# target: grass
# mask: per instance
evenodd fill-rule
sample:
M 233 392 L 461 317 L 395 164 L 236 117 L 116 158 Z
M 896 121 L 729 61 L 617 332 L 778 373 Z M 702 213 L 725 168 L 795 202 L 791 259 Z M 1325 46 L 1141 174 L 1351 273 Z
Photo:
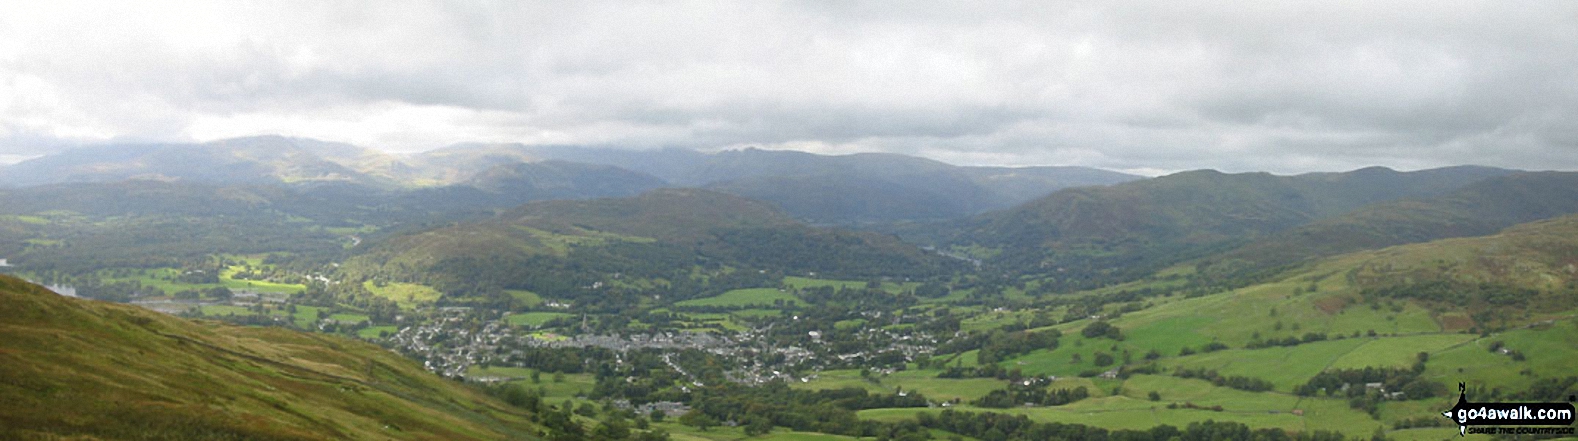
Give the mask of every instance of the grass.
M 1112 429 L 1144 430 L 1164 424 L 1182 428 L 1190 423 L 1208 420 L 1241 422 L 1252 428 L 1279 428 L 1292 431 L 1321 430 L 1337 431 L 1349 436 L 1367 436 L 1382 424 L 1363 413 L 1348 408 L 1346 402 L 1338 399 L 1303 399 L 1285 394 L 1247 392 L 1213 386 L 1201 380 L 1187 380 L 1164 376 L 1137 375 L 1123 383 L 1123 395 L 1095 397 L 1058 407 L 1019 407 L 1004 409 L 987 409 L 964 405 L 951 407 L 956 410 L 1024 415 L 1033 421 L 1081 424 Z M 912 420 L 917 412 L 938 413 L 942 408 L 866 409 L 857 413 L 861 418 L 880 421 L 897 421 Z M 1167 405 L 1176 402 L 1208 407 L 1220 405 L 1223 411 L 1184 408 L 1168 409 Z M 1162 393 L 1162 401 L 1150 401 L 1145 395 L 1153 389 Z M 1292 412 L 1295 408 L 1304 412 L 1304 416 L 1296 416 Z
M 818 378 L 804 383 L 794 383 L 790 386 L 798 389 L 817 390 L 851 388 L 859 388 L 875 393 L 890 394 L 901 388 L 907 391 L 916 391 L 935 401 L 958 398 L 966 401 L 980 398 L 992 390 L 1006 387 L 1006 381 L 991 379 L 936 379 L 937 370 L 900 371 L 886 377 L 877 378 L 875 382 L 860 377 L 857 369 L 822 371 L 818 374 Z
M 370 320 L 369 316 L 362 314 L 341 313 L 331 314 L 330 319 L 343 323 L 351 324 L 365 322 Z
M 204 316 L 224 316 L 229 315 L 244 316 L 255 315 L 256 313 L 244 307 L 227 305 L 201 305 L 200 310 Z
M 544 303 L 544 299 L 539 295 L 533 292 L 525 290 L 505 290 L 505 293 L 511 296 L 525 305 L 531 307 L 539 306 Z
M 0 377 L 7 380 L 1 384 L 0 438 L 9 439 L 293 439 L 316 438 L 373 439 L 508 439 L 528 437 L 538 429 L 523 413 L 471 389 L 426 372 L 418 363 L 371 344 L 340 337 L 299 332 L 275 327 L 238 327 L 210 321 L 191 321 L 127 305 L 75 300 L 40 291 L 21 293 L 13 291 L 21 282 L 0 279 L 0 313 L 8 320 L 0 329 Z
M 296 305 L 296 311 L 292 317 L 292 321 L 298 328 L 305 329 L 312 329 L 312 325 L 318 320 L 319 311 L 325 309 L 320 307 L 301 305 Z
M 241 271 L 243 267 L 237 266 L 230 266 L 221 272 L 220 277 L 221 286 L 222 285 L 233 290 L 246 290 L 262 292 L 281 293 L 292 293 L 304 291 L 306 289 L 305 285 L 297 284 L 278 283 L 265 281 L 245 280 L 232 278 L 233 276 Z
M 391 335 L 398 332 L 398 328 L 394 326 L 372 326 L 361 329 L 357 333 L 358 336 L 364 339 L 373 339 L 380 338 L 381 333 L 386 332 Z
M 241 266 L 230 266 L 219 274 L 219 283 L 187 283 L 175 281 L 181 270 L 176 268 L 130 269 L 132 275 L 121 277 L 109 277 L 110 271 L 103 271 L 99 273 L 102 280 L 114 282 L 137 282 L 145 287 L 156 288 L 168 295 L 187 290 L 195 290 L 200 291 L 220 287 L 224 287 L 236 291 L 246 290 L 255 292 L 288 294 L 304 291 L 306 285 L 237 279 L 232 277 L 241 271 Z
M 548 322 L 558 318 L 567 317 L 571 317 L 571 314 L 558 312 L 529 312 L 512 314 L 505 317 L 505 320 L 512 325 L 521 326 L 541 327 Z
M 1434 353 L 1473 340 L 1475 336 L 1463 334 L 1438 334 L 1367 339 L 1364 344 L 1354 349 L 1331 363 L 1331 369 L 1374 367 L 1409 367 L 1415 363 L 1419 352 Z
M 590 392 L 595 385 L 595 378 L 593 374 L 557 374 L 549 372 L 542 372 L 539 377 L 539 382 L 534 383 L 529 379 L 533 369 L 513 367 L 485 367 L 473 366 L 468 371 L 469 376 L 490 376 L 518 378 L 510 382 L 535 391 L 539 390 L 544 392 L 543 398 L 546 403 L 557 405 L 567 399 L 577 399 L 577 395 L 583 395 Z M 557 382 L 552 380 L 557 375 L 562 375 L 563 381 Z
M 788 276 L 783 279 L 784 284 L 796 290 L 808 288 L 825 287 L 831 287 L 835 289 L 864 289 L 869 282 L 861 281 L 823 279 L 794 276 Z M 915 289 L 921 284 L 917 282 L 899 282 L 883 281 L 881 285 L 881 289 L 890 293 L 898 293 Z
M 748 438 L 744 433 L 743 427 L 728 427 L 724 426 L 712 427 L 705 431 L 673 422 L 666 421 L 661 423 L 654 423 L 652 427 L 661 428 L 669 433 L 673 441 L 732 441 L 748 439 L 754 441 L 837 441 L 856 440 L 861 438 L 819 433 L 792 431 L 782 427 L 777 427 L 767 434 Z
M 745 309 L 743 310 L 730 311 L 730 314 L 736 317 L 745 318 L 777 317 L 782 313 L 780 310 L 772 309 Z
M 805 303 L 800 298 L 774 288 L 750 288 L 732 290 L 716 296 L 682 301 L 674 305 L 681 307 L 716 307 L 731 308 L 770 307 L 775 306 L 775 302 L 781 302 L 786 305 L 791 303 L 798 304 Z
M 1569 319 L 1546 326 L 1508 331 L 1473 340 L 1461 345 L 1444 349 L 1432 354 L 1424 377 L 1448 384 L 1463 382 L 1511 391 L 1526 389 L 1538 377 L 1561 377 L 1573 375 L 1573 366 L 1578 363 L 1578 348 L 1571 343 L 1578 340 L 1578 320 Z M 1517 350 L 1526 354 L 1526 361 L 1516 361 L 1510 356 L 1491 352 L 1487 349 L 1496 341 L 1504 342 L 1506 348 Z M 1520 374 L 1526 369 L 1530 375 Z
M 1346 339 L 1335 341 L 1318 342 L 1289 347 L 1276 347 L 1251 350 L 1241 349 L 1232 349 L 1165 360 L 1161 363 L 1165 368 L 1178 367 L 1211 369 L 1228 376 L 1239 375 L 1263 379 L 1271 382 L 1278 391 L 1291 392 L 1294 387 L 1303 383 L 1336 361 L 1367 342 L 1363 339 Z
M 388 299 L 395 302 L 403 309 L 409 309 L 420 305 L 433 303 L 440 298 L 442 294 L 433 288 L 418 284 L 394 282 L 388 282 L 381 285 L 367 280 L 362 286 L 374 295 Z

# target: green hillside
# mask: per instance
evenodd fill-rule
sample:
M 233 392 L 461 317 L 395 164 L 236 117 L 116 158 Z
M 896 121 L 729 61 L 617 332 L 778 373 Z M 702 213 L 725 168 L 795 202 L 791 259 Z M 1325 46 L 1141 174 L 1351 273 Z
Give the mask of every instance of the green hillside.
M 1487 235 L 1516 224 L 1578 212 L 1578 173 L 1540 172 L 1493 177 L 1435 197 L 1407 199 L 1370 205 L 1340 216 L 1321 220 L 1262 239 L 1211 259 L 1210 264 L 1226 271 L 1279 266 L 1315 258 L 1368 249 L 1447 238 Z
M 1177 262 L 1221 252 L 1271 234 L 1342 214 L 1369 204 L 1403 198 L 1435 195 L 1511 171 L 1470 166 L 1405 173 L 1377 167 L 1342 173 L 1321 173 L 1292 176 L 1277 176 L 1265 173 L 1226 174 L 1209 170 L 1188 172 L 1111 186 L 1067 189 L 1012 209 L 983 215 L 964 223 L 946 244 L 991 250 L 987 260 L 1012 270 L 1030 273 L 1057 272 L 1067 287 L 1093 287 L 1145 276 Z
M 73 437 L 129 439 L 535 439 L 540 431 L 531 416 L 472 390 L 425 372 L 417 363 L 367 343 L 276 328 L 251 328 L 185 320 L 135 307 L 66 298 L 14 278 L 0 276 L 0 379 L 0 438 Z
M 387 238 L 347 262 L 342 271 L 354 278 L 423 283 L 448 293 L 497 294 L 503 289 L 523 289 L 558 298 L 578 297 L 625 284 L 660 287 L 689 282 L 699 267 L 715 272 L 741 268 L 787 274 L 819 274 L 858 279 L 887 276 L 921 276 L 938 274 L 958 264 L 886 235 L 805 226 L 765 203 L 713 191 L 686 189 L 659 189 L 631 198 L 530 203 L 487 220 L 461 224 Z
M 1211 419 L 1298 431 L 1327 430 L 1363 438 L 1378 432 L 1401 439 L 1455 437 L 1456 429 L 1432 418 L 1456 400 L 1455 384 L 1468 383 L 1476 400 L 1559 400 L 1574 392 L 1571 366 L 1578 364 L 1578 349 L 1570 345 L 1578 330 L 1578 215 L 1521 224 L 1489 236 L 1448 239 L 1334 256 L 1293 269 L 1269 282 L 1200 296 L 1160 290 L 1148 297 L 1111 303 L 1066 322 L 1029 332 L 1061 331 L 1058 343 L 993 363 L 1011 378 L 1021 375 L 1088 377 L 1110 395 L 1063 406 L 1006 410 L 1039 421 L 1076 422 L 1110 428 L 1143 428 L 1160 423 L 1180 425 Z M 1381 389 L 1324 392 L 1322 379 L 1368 371 Z M 976 351 L 936 355 L 942 366 L 962 366 L 967 380 L 978 368 Z M 883 384 L 925 391 L 938 387 L 894 377 Z M 861 417 L 887 421 L 908 413 L 871 410 Z M 1115 332 L 1085 333 L 1096 323 L 1111 324 Z M 1050 309 L 1051 316 L 1073 316 L 1068 306 Z M 1096 375 L 1109 369 L 1119 375 L 1110 379 Z M 1096 298 L 1109 295 L 1098 291 L 1081 295 Z

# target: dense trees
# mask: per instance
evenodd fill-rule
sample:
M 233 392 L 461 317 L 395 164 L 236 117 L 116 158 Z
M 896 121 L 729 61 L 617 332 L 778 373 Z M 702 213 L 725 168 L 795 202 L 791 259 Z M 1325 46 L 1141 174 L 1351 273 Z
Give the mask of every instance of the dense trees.
M 981 398 L 970 403 L 981 407 L 994 408 L 1005 408 L 1023 405 L 1038 406 L 1058 406 L 1081 400 L 1090 396 L 1088 390 L 1082 386 L 1070 389 L 1051 389 L 1045 384 L 1034 384 L 1030 385 L 1010 384 L 1009 388 L 993 390 Z
M 1174 370 L 1174 376 L 1181 378 L 1194 378 L 1210 381 L 1213 385 L 1254 392 L 1268 391 L 1275 387 L 1272 383 L 1263 379 L 1244 376 L 1224 376 L 1213 370 L 1201 369 L 1186 369 L 1181 367 Z

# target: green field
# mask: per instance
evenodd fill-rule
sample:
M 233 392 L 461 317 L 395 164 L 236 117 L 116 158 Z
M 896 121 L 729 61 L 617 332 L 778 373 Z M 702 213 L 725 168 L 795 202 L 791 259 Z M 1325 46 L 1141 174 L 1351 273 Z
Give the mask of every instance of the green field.
M 1474 340 L 1476 336 L 1465 334 L 1437 334 L 1378 338 L 1371 339 L 1333 362 L 1330 367 L 1335 369 L 1372 367 L 1407 367 L 1416 363 L 1418 352 L 1435 353 Z
M 299 284 L 276 283 L 272 282 L 236 279 L 232 277 L 241 271 L 242 267 L 238 266 L 230 266 L 220 273 L 220 280 L 222 285 L 232 290 L 247 290 L 260 292 L 281 293 L 294 293 L 303 291 L 306 289 L 305 285 Z
M 813 390 L 836 389 L 853 387 L 867 390 L 874 393 L 891 394 L 897 389 L 919 392 L 934 401 L 945 401 L 957 398 L 967 401 L 977 399 L 993 390 L 1006 387 L 1006 381 L 986 378 L 946 379 L 936 378 L 940 370 L 909 370 L 901 371 L 870 381 L 859 376 L 859 370 L 849 370 L 829 370 L 818 373 L 818 377 L 806 383 L 791 383 L 792 388 Z
M 318 320 L 319 311 L 325 309 L 320 307 L 301 305 L 296 306 L 296 312 L 292 317 L 292 321 L 298 327 L 304 329 L 313 329 L 312 325 Z
M 255 313 L 245 307 L 226 305 L 201 305 L 200 310 L 204 316 L 224 316 L 229 315 L 244 316 L 255 315 Z
M 796 290 L 808 288 L 823 287 L 832 287 L 836 289 L 864 289 L 869 282 L 861 281 L 822 279 L 793 276 L 788 276 L 783 279 L 784 284 Z M 885 281 L 880 283 L 883 290 L 892 293 L 897 293 L 912 290 L 921 284 L 916 282 L 905 282 L 901 283 Z
M 736 317 L 746 318 L 776 317 L 783 313 L 781 310 L 769 309 L 744 309 L 742 310 L 731 311 L 730 314 Z
M 764 441 L 850 441 L 860 439 L 846 436 L 807 432 L 795 432 L 782 427 L 776 427 L 768 434 L 752 437 L 745 436 L 743 427 L 734 427 L 720 426 L 702 430 L 672 422 L 652 423 L 653 428 L 661 428 L 671 435 L 670 439 L 674 441 L 732 441 L 741 440 Z
M 1465 344 L 1445 349 L 1432 354 L 1424 377 L 1449 384 L 1463 381 L 1511 391 L 1527 388 L 1535 379 L 1520 373 L 1526 370 L 1536 377 L 1562 377 L 1574 375 L 1574 360 L 1578 360 L 1578 347 L 1572 343 L 1578 340 L 1578 320 L 1568 319 L 1553 324 L 1513 330 L 1475 339 Z M 1510 356 L 1488 351 L 1492 342 L 1503 341 L 1506 348 L 1526 353 L 1526 361 L 1516 361 Z
M 735 308 L 747 308 L 759 306 L 768 307 L 774 306 L 775 302 L 782 302 L 782 304 L 802 304 L 802 300 L 795 296 L 775 288 L 751 288 L 731 290 L 714 297 L 686 300 L 674 304 L 680 307 L 712 307 Z
M 512 325 L 523 326 L 539 327 L 554 319 L 564 317 L 570 317 L 572 314 L 556 312 L 529 312 L 512 314 L 505 317 L 505 320 Z
M 1226 376 L 1241 375 L 1266 380 L 1275 385 L 1275 390 L 1290 393 L 1294 387 L 1304 383 L 1334 363 L 1370 341 L 1366 339 L 1346 339 L 1334 341 L 1317 342 L 1288 347 L 1276 347 L 1251 350 L 1233 349 L 1162 360 L 1161 365 L 1168 368 L 1177 367 L 1212 369 Z
M 395 302 L 402 308 L 413 308 L 422 304 L 429 304 L 439 299 L 442 294 L 433 288 L 418 284 L 390 282 L 380 286 L 372 281 L 365 281 L 362 286 L 374 295 L 388 299 Z
M 357 335 L 362 338 L 367 339 L 374 339 L 379 338 L 381 332 L 386 332 L 392 335 L 398 331 L 398 328 L 394 326 L 369 326 L 358 331 Z
M 505 290 L 505 293 L 511 296 L 525 305 L 529 307 L 535 307 L 544 303 L 544 299 L 535 293 L 525 290 Z
M 729 313 L 706 313 L 684 312 L 676 313 L 683 319 L 682 330 L 694 332 L 717 332 L 712 326 L 717 326 L 729 331 L 742 331 L 748 329 L 745 325 L 736 320 L 736 316 L 740 311 L 733 311 Z M 757 310 L 742 310 L 746 311 L 759 311 Z M 749 316 L 750 312 L 744 315 Z
M 365 322 L 370 320 L 369 316 L 362 314 L 341 313 L 331 314 L 330 319 L 347 324 L 351 324 Z
M 108 272 L 103 272 L 102 279 L 107 282 L 136 282 L 145 287 L 156 288 L 168 296 L 181 291 L 192 290 L 201 291 L 213 288 L 224 287 L 236 291 L 246 290 L 255 292 L 289 294 L 305 290 L 305 285 L 234 279 L 233 275 L 239 272 L 239 267 L 233 266 L 221 272 L 218 283 L 186 283 L 173 280 L 179 275 L 180 269 L 174 268 L 136 269 L 130 276 L 110 277 Z

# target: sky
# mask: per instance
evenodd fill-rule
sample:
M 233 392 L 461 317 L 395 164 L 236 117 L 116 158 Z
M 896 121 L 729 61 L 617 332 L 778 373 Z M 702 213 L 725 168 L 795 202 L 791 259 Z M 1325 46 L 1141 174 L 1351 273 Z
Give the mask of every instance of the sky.
M 209 2 L 4 2 L 0 7 L 0 163 L 86 144 L 205 141 L 270 133 L 349 143 L 404 154 L 464 142 L 509 142 L 630 148 L 678 147 L 714 150 L 752 146 L 824 153 L 893 152 L 966 165 L 1081 165 L 1148 174 L 1202 168 L 1283 173 L 1348 170 L 1376 164 L 1406 170 L 1461 164 L 1578 171 L 1578 1 L 1485 2 L 1371 1 L 1097 2 L 570 2 L 243 1 Z

